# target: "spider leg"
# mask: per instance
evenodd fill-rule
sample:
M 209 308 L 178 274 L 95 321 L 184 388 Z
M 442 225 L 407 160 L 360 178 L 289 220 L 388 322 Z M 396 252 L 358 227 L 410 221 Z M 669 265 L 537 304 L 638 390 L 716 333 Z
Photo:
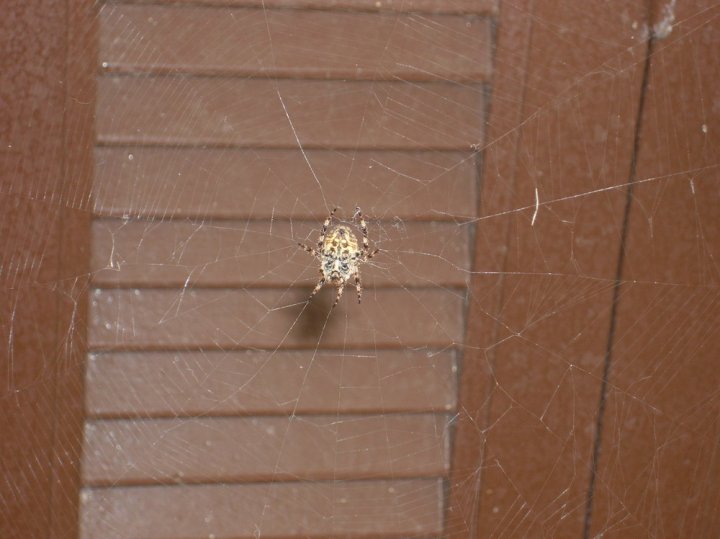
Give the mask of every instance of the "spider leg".
M 359 271 L 356 271 L 355 276 L 355 285 L 357 293 L 358 301 L 358 303 L 361 303 L 362 293 L 362 286 L 360 278 Z
M 319 258 L 319 253 L 314 249 L 302 243 L 298 242 L 298 246 L 300 247 L 307 252 L 318 258 Z
M 344 283 L 338 287 L 338 290 L 337 295 L 335 301 L 332 306 L 333 309 L 336 305 L 337 305 L 341 298 L 343 294 L 344 287 Z
M 367 225 L 364 219 L 361 209 L 358 207 L 356 207 L 355 218 L 359 219 L 361 229 L 363 237 L 362 241 L 363 245 L 363 252 L 366 253 L 369 251 L 369 245 Z
M 379 252 L 379 249 L 376 249 L 370 253 L 367 225 L 364 219 L 361 209 L 357 206 L 354 217 L 359 220 L 362 233 L 363 237 L 362 242 L 363 246 L 362 251 L 362 259 L 366 261 L 370 259 Z
M 334 215 L 337 210 L 336 206 L 330 213 L 324 222 L 321 230 L 317 245 L 318 245 L 318 252 L 322 252 L 323 248 L 323 244 L 325 239 L 326 232 L 332 221 Z
M 380 249 L 376 248 L 374 251 L 370 252 L 365 251 L 363 254 L 363 257 L 365 261 L 370 260 L 374 256 L 380 252 Z
M 308 303 L 320 290 L 325 283 L 325 278 L 321 276 L 320 280 L 319 281 L 311 293 L 307 300 Z

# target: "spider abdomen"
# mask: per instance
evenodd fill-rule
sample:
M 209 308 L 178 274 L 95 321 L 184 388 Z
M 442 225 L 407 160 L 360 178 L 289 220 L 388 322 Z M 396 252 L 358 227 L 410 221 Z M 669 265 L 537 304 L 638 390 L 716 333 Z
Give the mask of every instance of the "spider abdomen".
M 328 232 L 323 243 L 322 262 L 323 274 L 325 278 L 336 286 L 340 286 L 346 283 L 357 272 L 358 242 L 353 232 L 347 227 L 339 225 Z

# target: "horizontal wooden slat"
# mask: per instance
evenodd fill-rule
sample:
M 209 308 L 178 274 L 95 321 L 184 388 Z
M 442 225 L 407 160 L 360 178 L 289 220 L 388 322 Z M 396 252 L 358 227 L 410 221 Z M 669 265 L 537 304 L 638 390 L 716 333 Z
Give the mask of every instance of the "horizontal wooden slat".
M 410 83 L 231 79 L 225 78 L 143 77 L 115 76 L 99 78 L 96 126 L 98 141 L 102 144 L 164 144 L 215 145 L 241 147 L 298 148 L 295 132 L 303 148 L 356 148 L 469 150 L 474 145 L 482 144 L 483 108 L 482 88 L 442 82 Z M 287 114 L 279 97 L 283 99 Z
M 322 222 L 290 221 L 267 221 L 206 223 L 202 222 L 128 222 L 116 220 L 96 220 L 93 225 L 92 261 L 93 281 L 97 286 L 181 286 L 185 284 L 220 287 L 315 285 L 318 279 L 319 261 L 298 247 L 298 241 L 315 247 Z M 375 223 L 369 222 L 370 248 L 379 247 L 383 251 L 372 262 L 361 267 L 363 286 L 404 285 L 465 286 L 469 276 L 469 241 L 470 225 L 457 225 L 450 223 Z
M 284 10 L 213 8 L 197 6 L 138 6 L 108 4 L 100 12 L 100 60 L 103 68 L 115 72 L 137 72 L 210 74 L 304 78 L 443 80 L 484 80 L 490 69 L 490 33 L 488 19 L 464 16 Z
M 107 485 L 182 482 L 229 482 L 252 481 L 392 478 L 445 475 L 447 468 L 447 415 L 395 415 L 365 416 L 314 416 L 174 419 L 115 421 L 97 421 L 86 424 L 83 469 L 83 482 L 87 485 Z
M 286 346 L 313 348 L 319 346 L 341 348 L 386 347 L 444 347 L 461 342 L 463 322 L 463 297 L 455 291 L 432 289 L 402 290 L 394 289 L 365 291 L 362 305 L 357 305 L 352 288 L 337 308 L 327 313 L 334 299 L 335 288 L 321 291 L 307 307 L 308 289 L 278 290 L 199 289 L 173 290 L 95 290 L 92 296 L 88 337 L 92 349 L 169 349 L 202 348 L 206 349 Z
M 192 0 L 188 2 L 197 5 L 274 8 L 369 11 L 376 12 L 380 11 L 460 14 L 464 13 L 483 14 L 491 14 L 497 12 L 497 0 Z M 180 3 L 180 0 L 124 0 L 124 3 L 144 4 L 148 3 L 170 5 Z
M 357 204 L 372 218 L 419 218 L 450 219 L 475 215 L 475 178 L 474 161 L 469 153 L 451 152 L 387 152 L 383 151 L 337 152 L 318 150 L 307 152 L 307 158 L 317 175 L 316 179 L 299 150 L 257 150 L 150 148 L 97 148 L 93 197 L 96 214 L 116 216 L 236 218 L 304 217 L 323 220 L 331 208 L 325 207 L 324 200 L 331 206 L 340 205 L 349 214 Z
M 408 412 L 450 411 L 454 409 L 456 394 L 456 368 L 453 354 L 449 350 L 430 354 L 417 351 L 375 351 L 341 352 L 309 351 L 167 352 L 119 353 L 91 354 L 87 365 L 86 410 L 89 417 L 168 417 L 210 415 L 313 413 Z
M 276 539 L 294 537 L 398 537 L 437 536 L 441 531 L 442 481 L 434 479 L 387 481 L 268 483 L 262 484 L 226 485 L 165 486 L 85 489 L 81 495 L 81 539 L 117 539 L 131 537 L 152 537 L 156 539 L 192 539 L 203 538 L 228 539 L 257 538 Z

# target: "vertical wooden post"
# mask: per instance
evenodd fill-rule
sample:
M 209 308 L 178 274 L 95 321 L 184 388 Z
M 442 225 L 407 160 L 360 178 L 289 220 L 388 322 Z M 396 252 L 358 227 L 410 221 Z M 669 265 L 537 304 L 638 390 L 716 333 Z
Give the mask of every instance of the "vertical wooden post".
M 2 437 L 0 444 L 0 535 L 4 538 L 29 537 L 77 538 L 77 514 L 83 406 L 83 371 L 85 352 L 85 317 L 88 275 L 92 126 L 94 111 L 94 8 L 91 1 L 35 0 L 5 2 L 1 35 L 6 44 L 2 58 L 3 118 L 0 134 L 0 224 L 0 341 L 0 430 Z

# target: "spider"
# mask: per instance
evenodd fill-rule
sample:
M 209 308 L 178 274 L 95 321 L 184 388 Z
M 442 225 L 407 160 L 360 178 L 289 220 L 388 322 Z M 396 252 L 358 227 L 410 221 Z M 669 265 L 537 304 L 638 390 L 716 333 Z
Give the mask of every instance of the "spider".
M 332 306 L 333 309 L 342 297 L 344 288 L 354 275 L 359 304 L 362 297 L 362 287 L 359 272 L 360 263 L 369 261 L 379 250 L 370 251 L 369 247 L 367 225 L 358 206 L 352 219 L 359 220 L 362 237 L 362 248 L 359 248 L 358 239 L 349 227 L 341 224 L 331 227 L 328 231 L 337 208 L 334 208 L 324 222 L 317 243 L 317 250 L 302 243 L 297 243 L 300 247 L 312 255 L 320 261 L 320 279 L 308 299 L 309 302 L 320 290 L 324 284 L 329 283 L 338 289 L 335 301 Z

